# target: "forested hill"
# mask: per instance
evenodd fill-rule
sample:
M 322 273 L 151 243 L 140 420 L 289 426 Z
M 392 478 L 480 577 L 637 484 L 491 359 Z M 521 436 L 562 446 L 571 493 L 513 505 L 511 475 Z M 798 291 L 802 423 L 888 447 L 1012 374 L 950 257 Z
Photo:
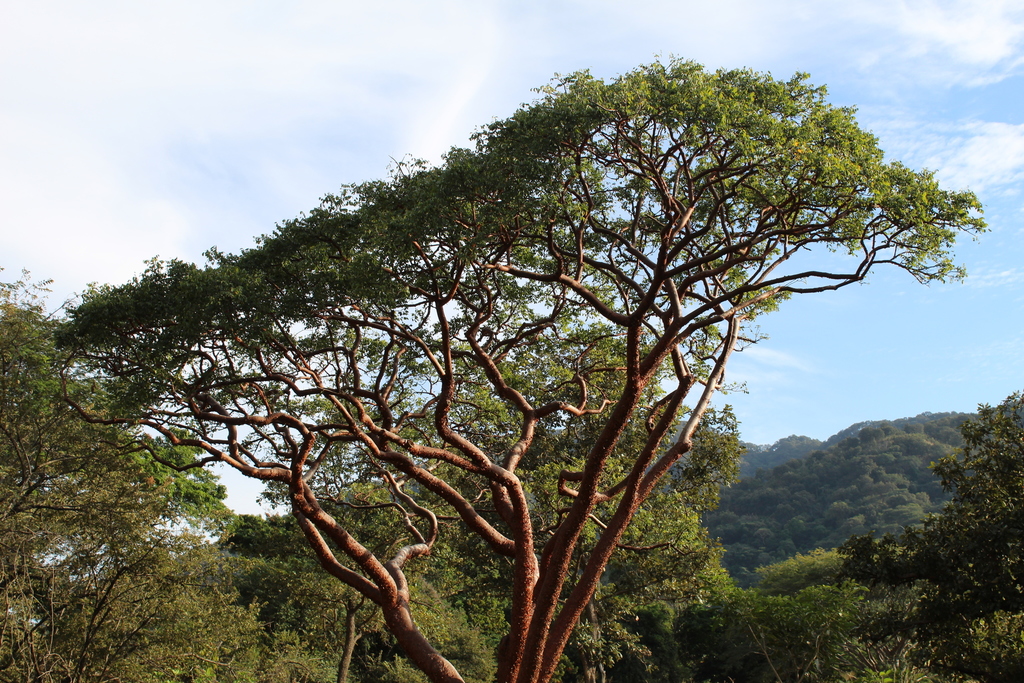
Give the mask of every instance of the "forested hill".
M 747 442 L 743 442 L 746 452 L 740 462 L 739 474 L 742 479 L 752 476 L 760 469 L 769 469 L 793 459 L 804 457 L 811 452 L 822 447 L 824 442 L 805 436 L 790 435 L 769 446 L 760 445 Z
M 832 446 L 850 437 L 856 437 L 865 427 L 878 427 L 885 424 L 890 424 L 906 431 L 915 432 L 916 428 L 907 429 L 908 425 L 936 424 L 929 435 L 944 443 L 949 438 L 954 438 L 953 444 L 960 445 L 954 440 L 959 437 L 959 433 L 952 435 L 941 430 L 948 425 L 942 421 L 948 418 L 959 418 L 952 423 L 955 427 L 948 427 L 956 432 L 956 428 L 968 415 L 961 413 L 949 412 L 939 413 L 925 412 L 913 417 L 901 418 L 893 421 L 877 420 L 859 422 L 840 431 L 823 442 L 806 436 L 790 435 L 770 445 L 764 445 L 742 442 L 747 451 L 740 463 L 740 478 L 754 476 L 758 469 L 770 469 L 793 459 L 803 457 L 814 451 Z
M 743 472 L 787 460 L 768 469 L 761 469 L 722 491 L 720 508 L 704 518 L 712 536 L 720 538 L 726 550 L 723 563 L 742 585 L 752 582 L 754 569 L 817 548 L 838 547 L 852 534 L 896 532 L 903 526 L 919 522 L 924 515 L 938 510 L 947 497 L 928 465 L 963 444 L 958 428 L 970 415 L 957 413 L 927 414 L 891 421 L 857 423 L 821 443 L 807 437 L 789 436 L 771 447 L 749 448 Z

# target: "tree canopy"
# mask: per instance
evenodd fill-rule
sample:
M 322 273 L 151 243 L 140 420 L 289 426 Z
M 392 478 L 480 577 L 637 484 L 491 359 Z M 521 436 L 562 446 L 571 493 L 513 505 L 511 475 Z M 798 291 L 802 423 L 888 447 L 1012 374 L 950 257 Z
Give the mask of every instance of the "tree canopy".
M 628 528 L 672 475 L 681 508 L 693 514 L 712 505 L 716 485 L 732 475 L 734 449 L 720 447 L 724 433 L 700 427 L 732 352 L 757 338 L 750 322 L 792 295 L 835 289 L 862 281 L 875 266 L 894 265 L 921 281 L 960 276 L 949 252 L 958 234 L 982 229 L 973 194 L 942 190 L 932 175 L 884 159 L 874 137 L 857 126 L 852 109 L 828 105 L 825 92 L 799 75 L 785 82 L 747 70 L 708 72 L 690 61 L 644 66 L 606 83 L 583 72 L 559 79 L 512 116 L 482 128 L 470 149 L 452 149 L 439 166 L 402 162 L 389 179 L 350 186 L 235 256 L 211 251 L 208 266 L 156 261 L 130 284 L 95 288 L 71 315 L 61 338 L 106 384 L 115 400 L 91 419 L 134 423 L 172 443 L 201 449 L 194 466 L 223 461 L 244 474 L 288 488 L 288 504 L 325 570 L 380 607 L 386 624 L 413 662 L 433 681 L 462 681 L 457 669 L 432 645 L 414 620 L 407 568 L 429 557 L 448 527 L 456 522 L 511 566 L 509 629 L 498 651 L 499 682 L 549 681 L 613 554 L 623 546 L 643 547 Z M 357 535 L 356 517 L 372 512 L 391 541 L 372 545 Z

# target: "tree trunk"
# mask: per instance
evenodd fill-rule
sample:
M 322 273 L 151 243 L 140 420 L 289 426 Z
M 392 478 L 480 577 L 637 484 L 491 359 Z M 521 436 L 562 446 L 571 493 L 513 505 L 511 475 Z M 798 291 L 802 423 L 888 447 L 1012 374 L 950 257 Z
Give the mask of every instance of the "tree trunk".
M 357 633 L 356 614 L 358 608 L 348 607 L 346 611 L 345 638 L 342 656 L 338 666 L 336 683 L 347 683 L 349 670 L 355 646 L 359 637 Z
M 588 603 L 585 611 L 591 630 L 591 639 L 594 645 L 595 652 L 588 652 L 585 647 L 580 649 L 580 654 L 584 683 L 606 683 L 606 672 L 600 656 L 600 642 L 601 636 L 600 625 L 593 599 Z

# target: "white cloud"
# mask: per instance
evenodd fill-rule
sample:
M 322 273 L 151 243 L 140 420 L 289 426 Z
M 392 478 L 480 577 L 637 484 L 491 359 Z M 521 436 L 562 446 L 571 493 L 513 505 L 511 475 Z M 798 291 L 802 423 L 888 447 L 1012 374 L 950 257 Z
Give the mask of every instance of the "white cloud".
M 1016 71 L 1024 62 L 1024 3 L 1018 0 L 865 0 L 861 2 L 843 3 L 835 14 L 848 25 L 836 28 L 843 34 L 860 34 L 860 49 L 854 49 L 852 56 L 863 68 L 885 79 L 879 83 L 884 87 L 895 80 L 901 83 L 924 82 L 940 85 L 963 84 L 978 85 L 999 80 Z M 833 8 L 830 3 L 821 5 L 827 11 Z
M 761 367 L 782 370 L 792 370 L 809 373 L 814 372 L 813 366 L 804 359 L 782 351 L 755 344 L 743 350 L 740 357 L 753 362 Z
M 893 20 L 899 32 L 908 37 L 907 52 L 913 54 L 928 54 L 943 53 L 963 63 L 990 67 L 1005 63 L 1016 65 L 1020 63 L 1020 46 L 1024 38 L 1024 5 L 1018 0 L 966 0 L 955 2 L 937 2 L 933 0 L 904 0 L 895 4 L 886 19 Z
M 1024 126 L 997 122 L 972 122 L 963 125 L 959 131 L 947 136 L 932 156 L 924 161 L 926 165 L 937 169 L 940 177 L 954 187 L 968 186 L 979 190 L 1017 185 L 1024 179 Z
M 390 157 L 409 153 L 434 158 L 471 130 L 474 116 L 466 111 L 487 79 L 497 41 L 490 3 L 389 1 L 373 3 L 337 2 L 265 3 L 183 1 L 143 3 L 114 0 L 92 3 L 44 2 L 6 6 L 0 30 L 0 224 L 5 244 L 0 265 L 16 272 L 24 266 L 72 290 L 91 280 L 118 281 L 137 271 L 149 256 L 196 258 L 212 242 L 236 248 L 251 235 L 314 204 L 317 198 L 342 182 L 381 175 Z
M 142 261 L 157 254 L 167 257 L 181 256 L 179 243 L 188 230 L 187 222 L 177 207 L 160 195 L 136 193 L 136 183 L 111 161 L 102 149 L 84 137 L 61 135 L 61 131 L 20 121 L 15 128 L 6 118 L 0 118 L 0 129 L 17 129 L 24 138 L 0 137 L 0 157 L 11 163 L 0 164 L 0 205 L 3 209 L 3 261 L 0 265 L 14 272 L 25 266 L 39 279 L 55 278 L 61 297 L 70 292 L 59 288 L 69 280 L 81 285 L 94 280 L 122 280 L 141 269 Z
M 962 350 L 957 356 L 955 363 L 937 363 L 934 381 L 941 385 L 960 385 L 971 389 L 984 381 L 1003 384 L 1000 391 L 973 399 L 975 403 L 982 401 L 995 402 L 1012 391 L 1020 391 L 1018 380 L 1024 367 L 1024 335 L 1009 333 L 996 334 L 984 339 L 979 339 L 978 343 Z
M 576 17 L 565 17 L 566 30 L 584 34 L 596 23 L 620 36 L 630 33 L 642 34 L 655 51 L 667 51 L 726 66 L 749 66 L 791 64 L 804 70 L 810 62 L 835 61 L 843 68 L 853 65 L 874 76 L 879 87 L 890 85 L 892 81 L 943 84 L 959 83 L 978 84 L 1002 79 L 1024 64 L 1024 3 L 1019 0 L 837 0 L 830 2 L 795 0 L 769 3 L 746 0 L 725 0 L 715 3 L 680 3 L 676 0 L 640 0 L 626 5 L 616 0 L 574 0 L 567 4 L 577 9 Z M 607 50 L 617 53 L 641 40 L 606 40 Z
M 1024 283 L 1024 271 L 1018 268 L 994 269 L 981 267 L 973 270 L 965 282 L 967 286 L 977 288 L 1005 288 Z
M 990 121 L 930 122 L 920 120 L 901 112 L 890 113 L 875 117 L 870 126 L 883 140 L 883 147 L 895 157 L 913 167 L 932 169 L 945 186 L 955 189 L 969 188 L 977 192 L 1018 192 L 1024 179 L 1024 125 Z

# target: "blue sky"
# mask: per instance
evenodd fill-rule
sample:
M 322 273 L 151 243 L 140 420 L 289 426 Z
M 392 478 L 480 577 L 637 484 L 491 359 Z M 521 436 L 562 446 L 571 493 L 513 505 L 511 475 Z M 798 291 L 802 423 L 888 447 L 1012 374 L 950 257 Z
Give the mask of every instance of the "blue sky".
M 229 0 L 5 2 L 0 5 L 0 259 L 7 281 L 25 267 L 38 279 L 52 279 L 55 302 L 95 282 L 124 282 L 150 257 L 198 259 L 207 247 L 236 250 L 345 183 L 382 177 L 392 161 L 410 155 L 436 161 L 450 146 L 463 145 L 476 126 L 509 114 L 555 74 L 585 69 L 607 78 L 667 54 L 699 61 L 710 67 L 749 67 L 784 78 L 803 70 L 829 89 L 833 103 L 858 106 L 860 123 L 880 136 L 883 150 L 913 167 L 934 169 L 950 189 L 972 188 L 982 198 L 991 231 L 957 250 L 970 275 L 964 283 L 922 287 L 900 272 L 877 272 L 866 285 L 789 302 L 761 325 L 769 339 L 734 358 L 728 379 L 746 384 L 747 393 L 730 394 L 747 440 L 767 444 L 794 432 L 822 439 L 857 420 L 904 417 L 925 411 L 972 410 L 980 402 L 997 402 L 1024 383 L 1024 0 L 944 1 L 904 0 L 721 2 L 522 0 L 270 2 Z

